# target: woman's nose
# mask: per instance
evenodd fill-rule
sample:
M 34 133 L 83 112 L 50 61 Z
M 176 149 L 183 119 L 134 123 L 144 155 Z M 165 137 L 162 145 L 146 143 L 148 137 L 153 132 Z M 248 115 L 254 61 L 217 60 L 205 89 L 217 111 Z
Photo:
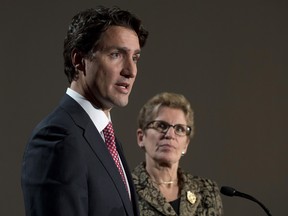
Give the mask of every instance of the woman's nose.
M 173 126 L 170 126 L 166 132 L 165 133 L 165 137 L 168 138 L 173 138 L 175 136 L 175 132 Z

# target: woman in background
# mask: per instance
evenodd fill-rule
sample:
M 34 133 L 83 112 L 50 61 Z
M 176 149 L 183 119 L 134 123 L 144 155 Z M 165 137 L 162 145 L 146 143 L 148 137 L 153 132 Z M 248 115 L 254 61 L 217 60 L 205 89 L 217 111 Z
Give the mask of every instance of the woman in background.
M 180 158 L 186 154 L 189 143 L 194 131 L 193 112 L 189 102 L 183 95 L 163 92 L 157 95 L 152 98 L 144 105 L 140 111 L 138 119 L 137 140 L 139 147 L 145 151 L 145 162 L 140 163 L 133 171 L 133 178 L 137 193 L 138 194 L 140 214 L 144 216 L 170 215 L 191 216 L 189 215 L 208 216 L 217 216 L 222 215 L 222 203 L 218 186 L 214 181 L 208 179 L 195 176 L 182 170 L 179 166 Z

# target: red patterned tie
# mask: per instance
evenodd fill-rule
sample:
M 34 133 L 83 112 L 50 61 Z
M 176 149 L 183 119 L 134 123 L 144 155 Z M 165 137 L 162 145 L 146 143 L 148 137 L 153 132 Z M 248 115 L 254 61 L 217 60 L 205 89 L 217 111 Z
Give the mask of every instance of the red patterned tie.
M 109 151 L 118 169 L 123 181 L 127 191 L 128 193 L 128 189 L 126 181 L 122 167 L 119 160 L 119 156 L 116 148 L 114 132 L 111 121 L 109 122 L 107 126 L 104 128 L 103 132 L 106 144 Z

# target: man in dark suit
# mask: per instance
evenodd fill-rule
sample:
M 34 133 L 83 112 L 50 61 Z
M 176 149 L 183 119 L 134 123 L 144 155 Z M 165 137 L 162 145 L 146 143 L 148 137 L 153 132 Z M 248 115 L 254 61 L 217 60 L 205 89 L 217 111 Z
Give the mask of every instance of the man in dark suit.
M 24 196 L 26 216 L 125 216 L 139 215 L 138 207 L 131 175 L 120 144 L 114 136 L 111 126 L 110 109 L 115 106 L 122 107 L 126 105 L 137 73 L 137 62 L 140 56 L 140 52 L 146 41 L 148 33 L 143 27 L 140 20 L 128 11 L 124 11 L 116 7 L 110 8 L 99 7 L 83 11 L 74 16 L 68 30 L 64 43 L 64 57 L 65 71 L 70 85 L 58 107 L 35 127 L 24 154 L 22 172 L 22 188 Z

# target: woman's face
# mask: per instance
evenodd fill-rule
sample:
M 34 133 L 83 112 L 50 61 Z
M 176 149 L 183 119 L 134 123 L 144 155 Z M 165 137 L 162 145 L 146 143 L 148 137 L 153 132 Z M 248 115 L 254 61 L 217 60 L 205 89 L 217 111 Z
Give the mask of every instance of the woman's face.
M 190 140 L 188 135 L 180 136 L 174 133 L 176 128 L 170 127 L 166 133 L 159 131 L 153 128 L 149 128 L 144 131 L 140 129 L 137 130 L 137 140 L 140 147 L 145 149 L 146 161 L 151 160 L 156 163 L 169 165 L 178 164 L 182 154 L 182 152 L 186 153 L 188 145 Z M 178 109 L 166 107 L 159 108 L 158 114 L 154 120 L 166 122 L 170 125 L 174 125 L 178 124 L 185 125 L 187 124 L 184 113 L 181 109 Z

